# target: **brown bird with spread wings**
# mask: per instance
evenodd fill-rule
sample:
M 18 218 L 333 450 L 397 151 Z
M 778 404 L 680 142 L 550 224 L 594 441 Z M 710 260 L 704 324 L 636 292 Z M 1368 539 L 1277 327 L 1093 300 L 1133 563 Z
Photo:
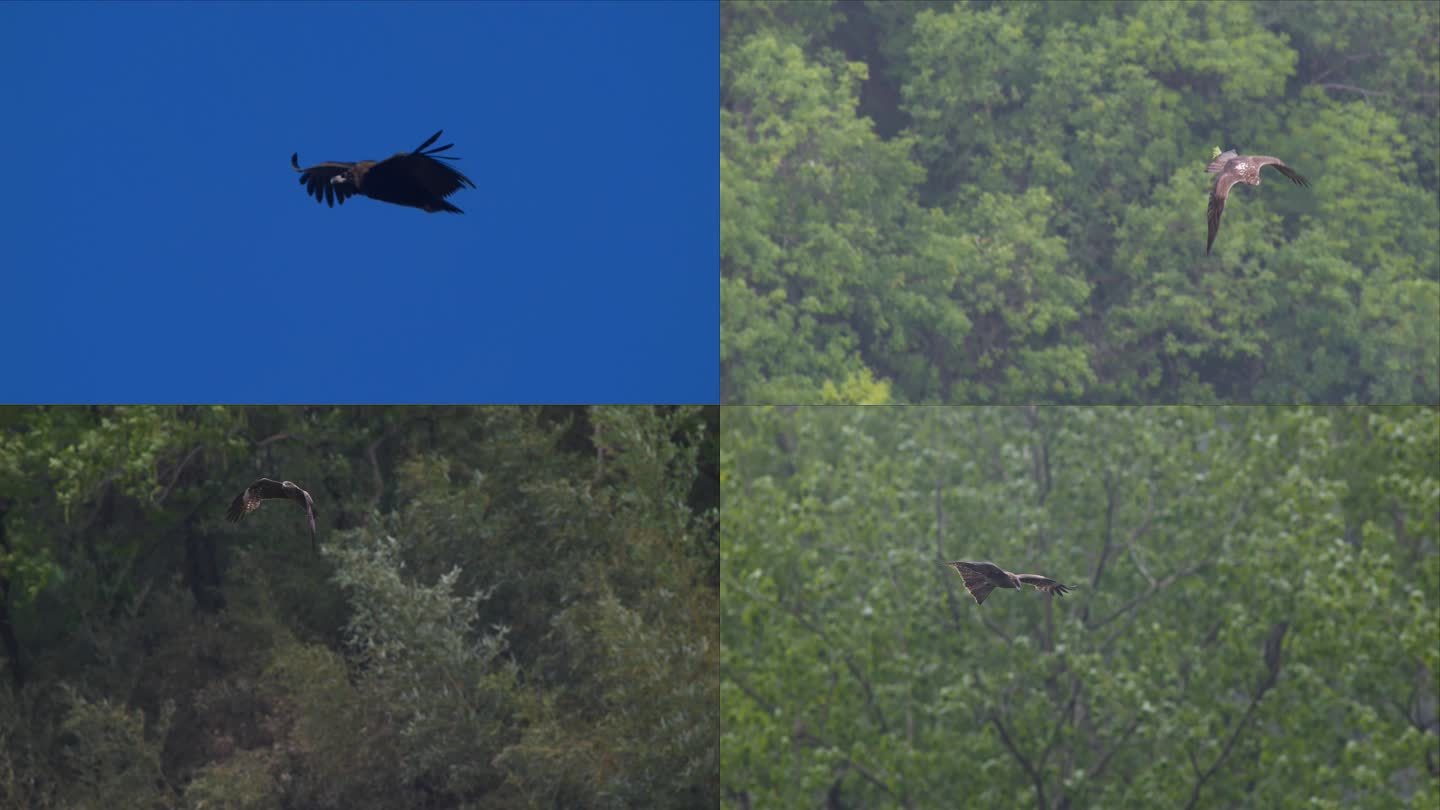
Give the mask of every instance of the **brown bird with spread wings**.
M 963 579 L 965 586 L 979 606 L 994 588 L 1020 589 L 1026 584 L 1032 585 L 1036 590 L 1061 596 L 1074 589 L 1047 577 L 1031 574 L 1017 574 L 1009 572 L 990 562 L 949 561 L 939 563 L 954 567 Z
M 1266 166 L 1272 166 L 1284 176 L 1297 184 L 1308 187 L 1308 181 L 1277 158 L 1266 156 L 1240 156 L 1232 149 L 1216 157 L 1207 167 L 1207 172 L 1218 174 L 1210 198 L 1208 209 L 1208 235 L 1206 252 L 1207 256 L 1218 232 L 1221 216 L 1232 186 L 1237 182 L 1257 186 L 1261 184 L 1260 169 Z
M 292 154 L 292 168 L 301 173 L 300 184 L 306 186 L 308 193 L 331 207 L 356 194 L 399 205 L 415 207 L 428 212 L 446 211 L 459 214 L 464 212 L 444 199 L 465 186 L 476 187 L 466 176 L 439 160 L 457 160 L 450 156 L 436 156 L 439 152 L 450 149 L 453 143 L 426 150 L 442 134 L 443 130 L 437 132 L 413 151 L 399 153 L 382 161 L 326 162 L 303 168 L 298 164 L 298 153 Z
M 233 500 L 227 512 L 227 519 L 233 522 L 239 522 L 243 517 L 259 508 L 264 500 L 279 499 L 293 500 L 304 509 L 308 517 L 313 549 L 317 548 L 316 533 L 316 522 L 312 497 L 309 493 L 290 481 L 279 482 L 266 478 L 260 478 L 247 487 L 248 488 Z

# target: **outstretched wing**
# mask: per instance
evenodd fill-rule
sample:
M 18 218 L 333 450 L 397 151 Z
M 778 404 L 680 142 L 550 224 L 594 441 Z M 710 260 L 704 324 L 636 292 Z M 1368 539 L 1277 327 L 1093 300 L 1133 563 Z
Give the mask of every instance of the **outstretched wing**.
M 376 165 L 366 179 L 370 182 L 377 182 L 377 176 L 387 178 L 392 174 L 400 174 L 432 195 L 441 198 L 447 197 L 463 187 L 474 187 L 473 182 L 459 171 L 427 155 L 416 153 L 395 156 Z
M 249 491 L 247 490 L 234 498 L 227 510 L 226 519 L 232 522 L 238 522 L 246 514 L 254 508 L 249 505 Z M 256 499 L 254 504 L 258 505 L 258 499 Z
M 312 542 L 312 549 L 318 551 L 317 530 L 313 499 L 307 491 L 302 489 L 297 486 L 296 490 L 302 498 L 298 499 L 306 512 L 308 519 Z
M 998 566 L 986 563 L 973 563 L 965 561 L 950 561 L 942 564 L 954 567 L 961 577 L 967 590 L 979 606 L 995 587 L 990 574 L 986 569 L 987 566 L 999 571 Z
M 282 483 L 263 477 L 255 481 L 233 500 L 227 511 L 227 519 L 233 522 L 238 521 L 247 514 L 259 508 L 263 500 L 286 496 Z
M 1057 581 L 1040 575 L 1020 574 L 1016 577 L 1022 584 L 1030 584 L 1040 591 L 1062 596 L 1074 588 L 1062 584 Z
M 1206 255 L 1209 255 L 1218 230 L 1225 203 L 1231 188 L 1240 179 L 1240 175 L 1235 172 L 1220 173 L 1212 190 L 1207 211 L 1208 233 Z
M 1277 158 L 1266 156 L 1255 156 L 1251 158 L 1257 166 L 1257 171 L 1267 166 L 1271 166 L 1294 183 L 1300 185 L 1308 187 L 1308 181 L 1302 176 L 1289 167 Z
M 342 203 L 356 192 L 354 185 L 347 183 L 336 184 L 331 181 L 351 169 L 357 164 L 345 162 L 326 162 L 303 168 L 298 163 L 298 153 L 292 153 L 292 168 L 301 174 L 299 180 L 300 184 L 306 186 L 307 193 L 313 196 L 320 202 L 327 202 L 331 208 L 337 202 Z
M 255 481 L 247 488 L 247 492 L 260 499 L 273 499 L 288 497 L 282 482 L 266 478 L 260 478 Z
M 464 187 L 475 188 L 474 183 L 462 173 L 439 161 L 459 159 L 451 156 L 436 156 L 440 152 L 450 149 L 453 143 L 426 149 L 443 134 L 440 130 L 411 152 L 397 154 L 373 166 L 366 177 L 367 193 L 389 199 L 397 196 L 399 202 L 431 211 L 439 210 L 464 213 L 443 199 Z

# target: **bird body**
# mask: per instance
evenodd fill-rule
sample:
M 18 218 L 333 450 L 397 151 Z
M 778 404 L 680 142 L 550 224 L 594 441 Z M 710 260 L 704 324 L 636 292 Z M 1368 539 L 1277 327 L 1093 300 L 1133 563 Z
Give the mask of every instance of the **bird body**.
M 382 161 L 326 162 L 303 168 L 298 164 L 298 153 L 292 154 L 292 168 L 301 174 L 299 182 L 307 188 L 307 193 L 331 207 L 356 194 L 389 203 L 418 208 L 427 212 L 464 212 L 444 199 L 463 187 L 476 187 L 464 174 L 439 161 L 458 159 L 436 154 L 451 148 L 453 143 L 428 149 L 442 134 L 441 129 L 411 152 L 400 152 Z
M 1032 574 L 1017 574 L 1009 572 L 990 562 L 949 561 L 939 563 L 954 567 L 961 577 L 967 589 L 978 605 L 982 604 L 991 591 L 997 588 L 1021 589 L 1025 585 L 1032 585 L 1036 590 L 1061 596 L 1074 589 L 1048 577 Z
M 1207 172 L 1218 174 L 1211 193 L 1207 214 L 1208 232 L 1206 252 L 1208 256 L 1218 231 L 1221 217 L 1231 188 L 1236 182 L 1257 186 L 1261 184 L 1260 168 L 1271 165 L 1284 176 L 1299 185 L 1308 186 L 1308 181 L 1277 158 L 1266 156 L 1242 156 L 1232 149 L 1217 156 L 1207 165 Z
M 264 500 L 285 499 L 294 501 L 307 513 L 313 548 L 317 547 L 315 517 L 313 499 L 307 491 L 290 481 L 277 481 L 262 477 L 255 481 L 233 500 L 227 511 L 227 519 L 233 522 L 238 522 L 245 516 L 259 508 Z

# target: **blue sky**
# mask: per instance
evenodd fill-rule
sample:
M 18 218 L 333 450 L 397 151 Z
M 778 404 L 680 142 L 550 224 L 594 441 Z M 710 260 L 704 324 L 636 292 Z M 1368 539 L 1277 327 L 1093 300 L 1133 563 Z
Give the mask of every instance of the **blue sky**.
M 713 3 L 105 3 L 0 3 L 0 99 L 8 177 L 0 208 L 0 338 L 8 349 L 0 402 L 692 402 L 718 399 L 718 9 Z M 432 214 L 358 197 L 330 209 L 307 196 L 287 162 L 377 159 L 413 149 L 438 129 L 475 185 L 449 198 L 466 214 Z

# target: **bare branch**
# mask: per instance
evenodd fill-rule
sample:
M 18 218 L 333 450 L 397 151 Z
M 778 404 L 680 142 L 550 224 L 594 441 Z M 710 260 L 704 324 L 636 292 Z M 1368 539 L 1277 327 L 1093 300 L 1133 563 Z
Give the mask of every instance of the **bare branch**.
M 1265 693 L 1275 685 L 1280 669 L 1280 654 L 1287 625 L 1284 621 L 1273 625 L 1265 644 L 1265 661 L 1267 670 L 1242 718 L 1238 722 L 1225 745 L 1214 761 L 1199 777 L 1193 787 L 1190 798 L 1186 805 L 1187 810 L 1196 806 L 1205 783 L 1212 778 L 1228 756 L 1255 712 Z M 1192 755 L 1192 767 L 1198 768 Z
M 1004 725 L 998 715 L 991 715 L 991 720 L 998 731 L 1002 742 L 1019 764 L 1024 772 L 1029 776 L 1037 792 L 1037 806 L 1043 810 L 1049 806 L 1045 798 L 1044 782 L 1041 775 L 1018 749 L 1011 739 Z
M 1390 94 L 1386 92 L 1375 91 L 1351 85 L 1338 83 L 1320 83 L 1316 86 L 1326 89 L 1340 90 L 1354 92 L 1361 94 L 1367 97 L 1372 96 L 1388 97 Z
M 728 671 L 723 674 L 768 714 L 773 718 L 777 713 L 777 707 L 760 696 L 758 692 L 733 671 Z M 840 755 L 848 766 L 854 769 L 864 778 L 894 797 L 896 792 L 890 787 L 886 778 L 879 775 L 876 770 L 867 767 L 847 755 Z M 810 730 L 808 724 L 797 718 L 794 737 L 812 742 L 832 752 L 838 752 L 844 749 L 827 738 Z
M 286 433 L 278 433 L 257 441 L 254 446 L 258 449 L 265 447 L 272 443 L 293 438 L 292 434 Z
M 175 486 L 182 472 L 202 449 L 202 445 L 196 444 L 187 454 L 182 460 L 173 470 L 169 482 L 161 493 L 152 501 L 157 505 L 163 503 Z
M 366 450 L 366 455 L 371 465 L 375 488 L 375 492 L 372 499 L 373 507 L 378 509 L 384 493 L 385 486 L 376 452 L 379 446 L 392 434 L 387 431 L 369 444 Z
M 1334 73 L 1341 68 L 1359 60 L 1371 58 L 1379 54 L 1374 53 L 1359 54 L 1343 56 L 1339 62 L 1331 66 L 1314 78 L 1316 82 Z
M 1098 779 L 1103 773 L 1113 755 L 1122 748 L 1138 727 L 1140 722 L 1140 717 L 1137 713 L 1119 739 L 1109 750 L 1104 753 L 1096 764 L 1090 770 L 1087 775 L 1086 782 L 1092 782 Z
M 1128 612 L 1133 608 L 1174 584 L 1181 579 L 1205 569 L 1212 564 L 1212 560 L 1204 560 L 1172 574 L 1157 582 L 1153 582 L 1150 588 L 1131 599 L 1107 617 L 1096 622 L 1090 629 L 1094 630 L 1100 628 Z
M 874 694 L 873 688 L 860 666 L 846 650 L 846 645 L 835 642 L 826 631 L 798 609 L 786 604 L 782 601 L 763 596 L 743 587 L 736 586 L 735 589 L 756 601 L 765 603 L 778 608 L 789 614 L 803 627 L 823 640 L 831 652 L 840 657 L 866 695 L 866 704 L 875 718 L 882 731 L 889 733 L 888 724 Z

